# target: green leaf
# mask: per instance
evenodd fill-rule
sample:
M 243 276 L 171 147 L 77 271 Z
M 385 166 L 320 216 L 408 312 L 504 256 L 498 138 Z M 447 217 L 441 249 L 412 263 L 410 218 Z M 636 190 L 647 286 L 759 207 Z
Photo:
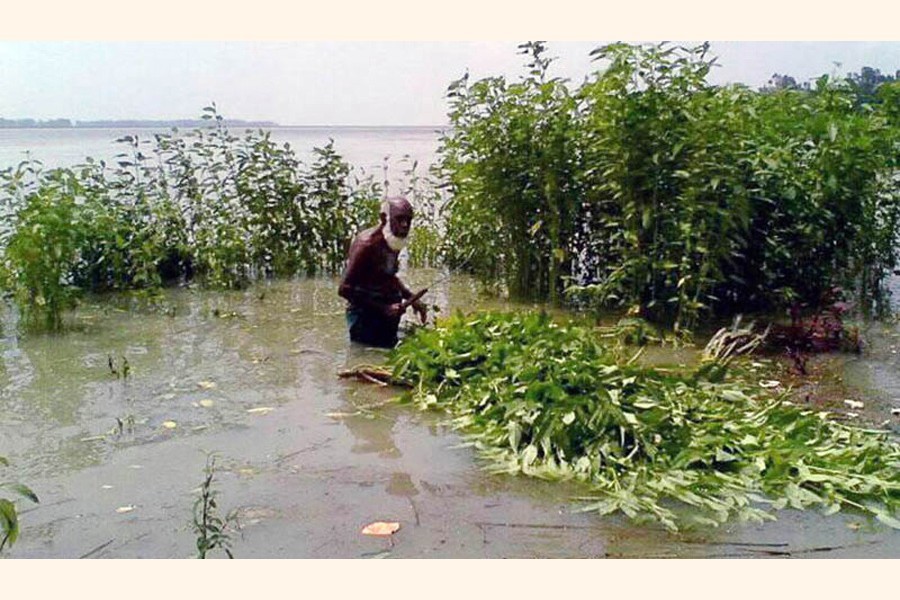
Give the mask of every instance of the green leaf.
M 841 506 L 840 503 L 833 503 L 826 506 L 826 507 L 822 512 L 823 515 L 828 516 L 835 514 L 841 510 Z
M 738 402 L 745 401 L 749 398 L 742 392 L 738 390 L 724 389 L 721 393 L 722 398 L 729 401 L 734 402 Z
M 530 466 L 534 461 L 537 457 L 538 449 L 533 445 L 528 445 L 522 453 L 521 458 L 523 466 Z
M 740 440 L 740 444 L 744 446 L 759 446 L 759 440 L 755 435 L 747 434 Z
M 899 520 L 888 514 L 880 511 L 876 513 L 876 519 L 885 524 L 895 529 L 900 529 L 900 520 Z
M 0 498 L 0 530 L 2 530 L 10 545 L 14 544 L 18 536 L 19 531 L 17 513 L 14 504 L 8 500 Z
M 715 460 L 718 462 L 728 462 L 736 460 L 737 457 L 733 454 L 728 452 L 723 449 L 719 448 L 716 452 Z
M 521 435 L 521 428 L 517 421 L 509 421 L 507 424 L 508 438 L 510 446 L 513 450 L 517 450 L 519 446 Z
M 0 486 L 12 490 L 18 494 L 36 503 L 40 503 L 36 494 L 29 488 L 23 484 L 15 483 L 2 483 Z

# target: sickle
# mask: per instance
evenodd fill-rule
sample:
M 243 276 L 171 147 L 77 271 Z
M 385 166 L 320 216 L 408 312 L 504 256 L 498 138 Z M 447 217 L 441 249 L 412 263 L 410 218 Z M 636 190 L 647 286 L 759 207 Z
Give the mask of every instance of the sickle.
M 401 303 L 401 310 L 404 311 L 410 306 L 417 301 L 422 297 L 428 292 L 428 288 L 424 288 L 412 296 L 406 300 Z

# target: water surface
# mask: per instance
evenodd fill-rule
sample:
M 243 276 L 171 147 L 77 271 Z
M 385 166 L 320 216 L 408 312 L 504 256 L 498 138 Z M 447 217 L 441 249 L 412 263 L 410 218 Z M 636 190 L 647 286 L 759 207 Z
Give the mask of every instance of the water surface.
M 435 161 L 441 127 L 323 127 L 283 127 L 265 128 L 276 143 L 288 143 L 302 161 L 311 161 L 314 157 L 312 148 L 325 146 L 332 139 L 336 151 L 350 164 L 366 173 L 381 177 L 385 164 L 398 173 L 412 166 L 413 162 L 418 161 L 417 172 L 425 175 L 428 166 Z M 146 140 L 148 150 L 154 147 L 154 134 L 172 132 L 165 128 L 118 128 L 0 129 L 0 169 L 17 165 L 21 161 L 29 158 L 41 161 L 47 168 L 72 166 L 82 163 L 87 156 L 115 165 L 116 155 L 128 151 L 127 146 L 114 141 L 127 135 L 137 136 L 139 140 Z M 247 128 L 229 127 L 230 133 L 242 138 Z M 394 179 L 396 175 L 389 174 L 389 179 Z
M 222 511 L 235 511 L 240 529 L 232 537 L 237 557 L 653 557 L 900 556 L 900 534 L 854 514 L 823 517 L 813 512 L 780 511 L 778 522 L 761 525 L 730 523 L 718 529 L 690 531 L 677 535 L 625 519 L 573 512 L 570 498 L 584 492 L 573 485 L 484 474 L 474 453 L 437 416 L 386 403 L 396 391 L 338 378 L 336 372 L 356 364 L 381 362 L 384 353 L 349 344 L 335 279 L 321 278 L 259 284 L 240 293 L 170 289 L 158 311 L 132 305 L 125 299 L 105 298 L 82 306 L 70 317 L 71 330 L 62 335 L 19 335 L 12 312 L 4 312 L 0 356 L 0 451 L 14 465 L 3 473 L 34 487 L 42 504 L 22 504 L 22 535 L 9 555 L 17 557 L 135 557 L 180 558 L 194 554 L 191 514 L 208 452 L 218 453 L 217 487 Z M 504 306 L 500 301 L 481 298 L 470 279 L 456 277 L 439 282 L 429 302 L 468 310 Z M 377 519 L 402 523 L 393 541 L 359 535 L 360 528 Z M 430 284 L 438 273 L 418 269 L 406 275 L 411 288 Z M 108 361 L 120 372 L 128 360 L 129 378 L 113 375 Z

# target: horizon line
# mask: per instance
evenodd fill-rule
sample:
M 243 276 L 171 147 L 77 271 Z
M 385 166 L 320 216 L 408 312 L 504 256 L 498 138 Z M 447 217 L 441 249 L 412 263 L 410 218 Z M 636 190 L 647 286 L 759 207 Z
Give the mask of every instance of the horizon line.
M 136 118 L 116 119 L 86 119 L 82 120 L 60 117 L 43 119 L 30 117 L 0 117 L 0 122 L 7 121 L 34 121 L 32 125 L 0 126 L 0 129 L 48 129 L 103 128 L 119 126 L 136 126 L 141 127 L 145 125 L 127 125 L 131 123 L 144 123 L 148 126 L 162 125 L 167 126 L 172 123 L 181 122 L 195 123 L 199 125 L 208 122 L 202 119 L 140 119 Z M 330 124 L 326 123 L 308 124 L 283 124 L 275 121 L 260 119 L 235 119 L 223 118 L 224 125 L 235 124 L 239 126 L 289 128 L 444 128 L 449 127 L 450 123 L 438 124 L 401 124 L 391 123 L 375 124 L 371 123 L 363 124 Z M 47 124 L 54 121 L 68 121 L 70 126 L 52 126 Z

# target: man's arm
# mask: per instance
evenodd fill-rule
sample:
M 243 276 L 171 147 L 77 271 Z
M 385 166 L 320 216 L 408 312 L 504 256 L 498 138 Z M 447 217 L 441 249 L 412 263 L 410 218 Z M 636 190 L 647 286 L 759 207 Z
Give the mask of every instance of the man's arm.
M 339 290 L 339 294 L 355 306 L 383 314 L 387 314 L 390 303 L 383 301 L 367 291 L 359 287 L 342 284 Z
M 395 284 L 401 293 L 401 297 L 405 300 L 411 298 L 414 294 L 396 275 L 394 276 Z M 421 301 L 417 300 L 411 304 L 412 308 L 418 313 L 421 321 L 424 325 L 427 319 L 427 309 Z
M 405 300 L 412 297 L 413 293 L 395 274 L 394 276 L 395 285 L 400 292 L 402 298 Z

